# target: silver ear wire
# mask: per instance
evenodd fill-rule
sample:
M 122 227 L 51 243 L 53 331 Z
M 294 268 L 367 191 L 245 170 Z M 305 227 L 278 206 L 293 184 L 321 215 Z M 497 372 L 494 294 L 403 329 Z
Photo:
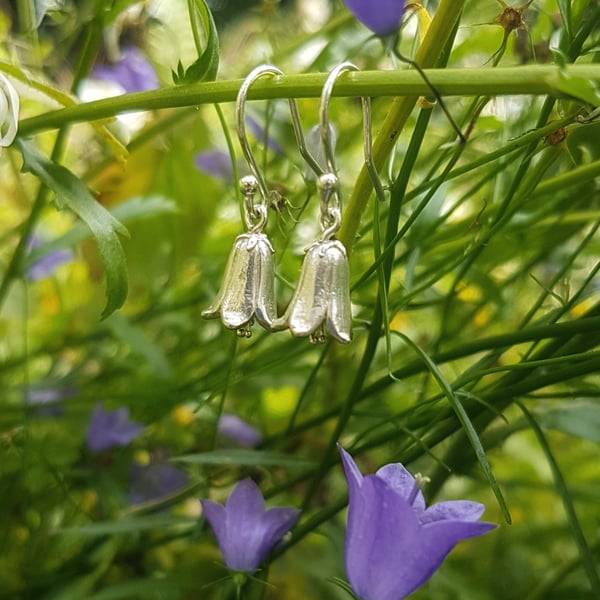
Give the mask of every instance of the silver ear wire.
M 255 320 L 268 329 L 272 329 L 276 316 L 274 250 L 263 229 L 266 224 L 270 194 L 265 180 L 257 164 L 246 136 L 245 109 L 249 88 L 256 80 L 265 75 L 278 77 L 284 74 L 275 66 L 266 64 L 253 69 L 240 86 L 236 101 L 236 118 L 238 139 L 251 173 L 240 179 L 239 184 L 244 201 L 244 219 L 248 232 L 237 236 L 229 256 L 222 284 L 212 305 L 201 313 L 204 318 L 219 318 L 227 328 L 236 330 L 240 337 L 251 337 L 251 328 Z M 294 99 L 290 99 L 289 103 L 296 140 L 302 156 L 311 167 L 321 173 L 321 168 L 307 149 L 304 139 L 298 110 Z M 259 201 L 254 201 L 257 194 L 261 197 Z
M 274 65 L 265 64 L 257 67 L 247 76 L 239 90 L 236 102 L 237 126 L 237 133 L 243 153 L 248 163 L 251 172 L 256 178 L 258 182 L 258 188 L 265 204 L 268 204 L 268 190 L 264 179 L 259 170 L 247 140 L 245 129 L 245 105 L 249 88 L 256 80 L 265 75 L 278 76 L 283 76 L 283 72 Z M 297 105 L 294 98 L 288 99 L 294 133 L 299 150 L 303 158 L 319 176 L 324 172 L 307 148 L 303 133 L 302 125 Z
M 262 199 L 261 204 L 267 207 L 269 199 L 267 185 L 254 157 L 246 136 L 245 113 L 245 108 L 248 92 L 250 87 L 256 80 L 265 75 L 280 76 L 284 73 L 273 65 L 260 65 L 251 71 L 242 84 L 239 90 L 236 101 L 236 111 L 237 133 L 242 151 L 257 185 L 258 190 Z
M 331 129 L 329 125 L 328 112 L 329 104 L 335 83 L 343 72 L 359 70 L 357 66 L 347 61 L 339 64 L 331 71 L 324 85 L 321 97 L 320 110 L 320 134 L 325 153 L 328 170 L 333 173 L 337 173 L 331 139 Z M 385 198 L 384 188 L 372 159 L 371 100 L 369 96 L 361 96 L 361 102 L 363 117 L 363 135 L 365 164 L 378 198 L 381 200 Z M 341 197 L 338 192 L 338 198 L 341 204 Z
M 323 146 L 326 170 L 317 165 L 308 163 L 317 176 L 317 185 L 321 196 L 320 213 L 321 238 L 309 246 L 306 251 L 298 283 L 284 315 L 275 321 L 273 329 L 289 328 L 293 336 L 308 337 L 312 343 L 325 343 L 327 333 L 340 343 L 350 343 L 352 336 L 352 319 L 349 286 L 349 265 L 345 246 L 334 237 L 341 224 L 341 194 L 333 150 L 332 135 L 328 115 L 329 104 L 335 82 L 342 72 L 359 69 L 350 62 L 342 62 L 329 73 L 324 85 L 319 106 L 319 125 L 321 142 Z M 363 111 L 366 123 L 369 127 L 368 143 L 369 151 L 364 155 L 372 164 L 370 146 L 370 105 L 368 99 L 363 99 Z

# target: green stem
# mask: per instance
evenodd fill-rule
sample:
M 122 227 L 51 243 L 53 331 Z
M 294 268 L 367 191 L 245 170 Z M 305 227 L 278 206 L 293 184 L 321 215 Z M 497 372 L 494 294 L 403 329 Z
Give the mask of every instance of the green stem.
M 372 149 L 373 163 L 375 169 L 380 170 L 395 146 L 398 135 L 406 123 L 415 105 L 419 95 L 427 94 L 431 86 L 435 87 L 441 96 L 446 95 L 445 90 L 441 87 L 426 73 L 430 84 L 425 84 L 421 75 L 413 70 L 413 74 L 420 78 L 426 90 L 416 95 L 406 92 L 394 100 Z M 435 66 L 461 15 L 465 0 L 441 0 L 426 35 L 417 52 L 414 60 L 423 70 Z M 347 206 L 338 236 L 348 249 L 352 247 L 372 189 L 371 177 L 364 166 L 359 175 Z M 476 95 L 485 94 L 480 90 Z
M 552 472 L 556 488 L 561 497 L 575 541 L 579 549 L 580 559 L 589 581 L 594 596 L 598 597 L 600 594 L 600 578 L 597 571 L 590 548 L 585 537 L 579 521 L 571 495 L 544 433 L 542 429 L 536 420 L 522 402 L 516 402 L 520 408 L 537 438 Z
M 201 83 L 122 95 L 55 110 L 21 121 L 18 135 L 28 136 L 74 123 L 109 118 L 127 111 L 172 108 L 224 102 L 234 102 L 242 80 L 227 80 Z M 537 65 L 494 69 L 485 68 L 465 69 L 426 69 L 427 77 L 443 96 L 518 95 L 564 95 L 559 88 L 561 69 L 555 66 Z M 340 97 L 354 97 L 363 95 L 396 97 L 399 103 L 405 97 L 414 98 L 428 93 L 429 89 L 418 73 L 412 70 L 386 71 L 351 72 L 336 84 L 333 95 Z M 327 73 L 312 73 L 286 76 L 273 80 L 260 80 L 254 84 L 248 95 L 249 100 L 287 98 L 320 98 Z M 568 76 L 587 79 L 592 83 L 600 84 L 600 64 L 571 65 L 561 71 Z M 391 128 L 387 118 L 379 138 L 387 133 L 386 153 L 381 148 L 383 142 L 374 142 L 375 165 L 382 165 L 397 135 L 397 129 Z

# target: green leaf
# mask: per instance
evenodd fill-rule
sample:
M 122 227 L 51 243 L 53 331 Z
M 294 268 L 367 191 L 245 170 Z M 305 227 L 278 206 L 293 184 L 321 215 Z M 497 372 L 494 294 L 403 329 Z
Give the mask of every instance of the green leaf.
M 195 518 L 158 515 L 156 516 L 148 516 L 110 521 L 91 523 L 87 525 L 58 529 L 53 532 L 57 535 L 98 536 L 124 534 L 128 534 L 155 529 L 184 525 L 193 526 L 197 523 Z
M 220 465 L 227 464 L 241 466 L 284 466 L 290 468 L 303 468 L 314 467 L 316 463 L 307 459 L 288 455 L 280 453 L 268 452 L 258 450 L 242 449 L 226 449 L 194 454 L 185 455 L 172 458 L 171 461 L 197 464 L 214 465 Z
M 156 194 L 149 196 L 137 196 L 118 204 L 110 210 L 110 214 L 121 223 L 128 223 L 165 214 L 172 214 L 177 212 L 177 206 L 173 201 L 160 195 Z M 44 243 L 37 247 L 28 254 L 24 263 L 25 270 L 45 256 L 57 250 L 69 247 L 73 247 L 90 237 L 91 233 L 89 228 L 82 223 L 76 223 L 67 233 L 55 239 Z
M 30 140 L 17 139 L 16 142 L 23 156 L 23 171 L 30 172 L 36 176 L 51 190 L 55 193 L 57 203 L 67 207 L 80 217 L 89 228 L 97 243 L 100 255 L 104 265 L 106 274 L 106 291 L 107 301 L 101 317 L 106 318 L 123 304 L 127 295 L 127 272 L 125 256 L 118 234 L 128 236 L 127 229 L 102 206 L 96 201 L 84 183 L 65 167 L 54 162 L 42 155 Z
M 562 406 L 545 411 L 536 413 L 536 419 L 544 428 L 553 429 L 567 433 L 600 444 L 600 404 L 592 401 L 582 401 L 562 405 Z
M 573 37 L 571 15 L 571 0 L 557 0 L 558 7 L 561 15 L 562 20 L 562 24 L 565 30 L 567 37 L 569 46 Z
M 199 57 L 184 72 L 182 64 L 178 64 L 177 73 L 173 72 L 173 79 L 176 84 L 187 84 L 205 81 L 214 81 L 217 75 L 219 63 L 219 45 L 217 29 L 211 12 L 204 0 L 190 0 L 191 4 L 190 11 L 190 17 Z M 200 25 L 206 38 L 206 44 L 203 50 L 200 46 L 197 34 Z
M 142 329 L 135 326 L 131 322 L 127 317 L 121 314 L 113 314 L 104 322 L 109 326 L 115 338 L 119 339 L 130 347 L 132 352 L 137 355 L 143 357 L 151 368 L 154 375 L 161 379 L 169 379 L 172 374 L 171 366 L 162 348 L 153 342 L 145 333 Z
M 560 74 L 557 84 L 557 88 L 562 92 L 570 96 L 588 103 L 594 106 L 600 105 L 600 90 L 595 82 L 583 78 L 572 76 L 563 71 Z
M 578 547 L 581 562 L 588 578 L 593 597 L 600 597 L 600 578 L 596 569 L 596 562 L 585 536 L 575 508 L 572 496 L 549 444 L 540 425 L 523 403 L 516 401 L 537 438 L 541 448 L 545 455 L 553 476 L 556 491 L 560 495 L 573 537 Z
M 478 434 L 461 402 L 452 388 L 437 366 L 429 356 L 414 342 L 407 336 L 398 332 L 393 332 L 407 343 L 421 358 L 449 401 L 475 453 L 475 455 L 496 498 L 506 521 L 511 525 L 512 519 L 508 507 L 498 483 L 492 471 L 484 449 Z
M 87 600 L 149 600 L 171 598 L 178 598 L 181 586 L 181 581 L 173 578 L 139 578 L 126 581 L 101 590 L 96 593 L 87 596 Z

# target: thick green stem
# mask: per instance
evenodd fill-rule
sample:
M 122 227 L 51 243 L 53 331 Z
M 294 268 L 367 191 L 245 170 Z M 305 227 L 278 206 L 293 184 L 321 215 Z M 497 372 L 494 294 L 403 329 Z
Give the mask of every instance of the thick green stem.
M 52 111 L 20 121 L 19 135 L 27 136 L 73 123 L 98 120 L 131 111 L 183 107 L 222 102 L 234 102 L 242 80 L 227 80 L 201 83 L 134 93 L 81 104 Z M 427 69 L 427 76 L 442 96 L 520 95 L 564 95 L 559 86 L 561 70 L 556 66 L 528 66 L 491 69 L 487 68 L 465 69 Z M 398 97 L 395 103 L 402 103 L 404 96 L 413 98 L 429 93 L 429 89 L 418 73 L 412 70 L 395 71 L 366 71 L 349 73 L 337 82 L 332 95 L 340 97 L 354 97 L 364 95 Z M 327 73 L 312 73 L 286 76 L 273 80 L 260 80 L 253 85 L 248 95 L 249 100 L 287 98 L 320 98 Z M 585 79 L 600 85 L 600 64 L 571 65 L 562 71 L 565 75 Z M 374 157 L 381 165 L 386 155 L 388 144 L 375 141 L 374 146 Z M 377 139 L 389 138 L 396 129 L 390 125 L 388 116 Z
M 442 0 L 431 23 L 426 35 L 415 56 L 415 62 L 424 69 L 435 66 L 461 14 L 465 0 Z M 404 126 L 419 96 L 406 91 L 402 96 L 395 99 L 379 134 L 373 145 L 373 164 L 377 170 L 381 169 L 394 147 L 398 135 Z M 353 246 L 358 228 L 372 189 L 371 179 L 366 168 L 362 168 L 347 206 L 342 224 L 338 233 L 339 238 L 349 249 Z M 429 77 L 431 83 L 441 95 L 446 95 L 444 91 Z M 418 93 L 429 93 L 429 85 L 427 91 Z M 422 79 L 419 73 L 415 74 Z

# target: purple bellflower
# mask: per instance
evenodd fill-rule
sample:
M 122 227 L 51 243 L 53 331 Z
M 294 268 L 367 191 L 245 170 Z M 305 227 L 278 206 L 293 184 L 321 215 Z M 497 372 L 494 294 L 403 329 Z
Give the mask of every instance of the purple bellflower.
M 261 433 L 251 425 L 236 415 L 230 414 L 222 414 L 219 419 L 217 425 L 217 432 L 220 437 L 233 442 L 239 446 L 244 447 L 254 447 L 262 441 L 263 437 Z
M 396 33 L 400 27 L 401 22 L 405 9 L 405 0 L 343 0 L 343 2 L 352 14 L 364 25 L 380 37 L 386 37 Z
M 224 506 L 208 500 L 202 500 L 203 513 L 213 530 L 227 567 L 235 571 L 252 572 L 257 570 L 266 556 L 281 540 L 285 533 L 289 531 L 298 519 L 300 511 L 292 508 L 275 507 L 265 510 L 264 499 L 257 485 L 250 478 L 246 478 L 236 485 Z
M 361 600 L 402 600 L 426 582 L 440 566 L 447 555 L 459 541 L 480 535 L 496 527 L 494 523 L 478 522 L 484 510 L 483 504 L 467 501 L 445 501 L 426 507 L 424 497 L 415 478 L 399 463 L 385 465 L 373 475 L 363 476 L 349 453 L 339 446 L 349 491 L 348 522 L 345 545 L 345 563 L 348 579 L 354 591 Z
M 68 398 L 75 396 L 78 392 L 77 388 L 70 386 L 62 386 L 60 387 L 33 387 L 26 390 L 24 401 L 26 405 L 32 407 L 36 416 L 51 418 L 57 418 L 63 415 L 65 410 L 62 401 Z
M 248 127 L 252 133 L 260 143 L 264 143 L 272 152 L 281 156 L 285 155 L 285 151 L 278 141 L 267 135 L 266 128 L 256 119 L 251 116 L 247 116 L 247 123 Z
M 87 445 L 90 450 L 94 452 L 98 452 L 119 446 L 125 446 L 134 439 L 140 435 L 144 428 L 143 425 L 129 420 L 129 410 L 126 406 L 113 411 L 105 411 L 99 403 L 95 407 L 92 413 L 87 432 Z
M 131 472 L 131 484 L 129 494 L 129 502 L 132 504 L 138 504 L 155 500 L 172 494 L 184 486 L 188 483 L 188 477 L 186 473 L 179 469 L 167 464 L 153 464 L 149 465 L 133 465 Z
M 224 151 L 204 151 L 196 154 L 194 161 L 196 168 L 201 172 L 209 176 L 227 183 L 233 183 L 234 179 L 234 174 L 233 167 L 230 155 Z
M 51 276 L 58 267 L 73 260 L 75 254 L 69 249 L 57 249 L 41 257 L 27 267 L 26 274 L 27 279 L 31 281 L 36 281 L 44 279 Z M 28 248 L 30 252 L 39 247 L 44 243 L 44 239 L 34 234 L 28 241 Z
M 146 57 L 136 47 L 128 47 L 122 50 L 120 59 L 114 63 L 95 67 L 92 73 L 92 78 L 118 84 L 127 93 L 153 90 L 159 87 L 159 82 L 155 71 L 153 67 Z

